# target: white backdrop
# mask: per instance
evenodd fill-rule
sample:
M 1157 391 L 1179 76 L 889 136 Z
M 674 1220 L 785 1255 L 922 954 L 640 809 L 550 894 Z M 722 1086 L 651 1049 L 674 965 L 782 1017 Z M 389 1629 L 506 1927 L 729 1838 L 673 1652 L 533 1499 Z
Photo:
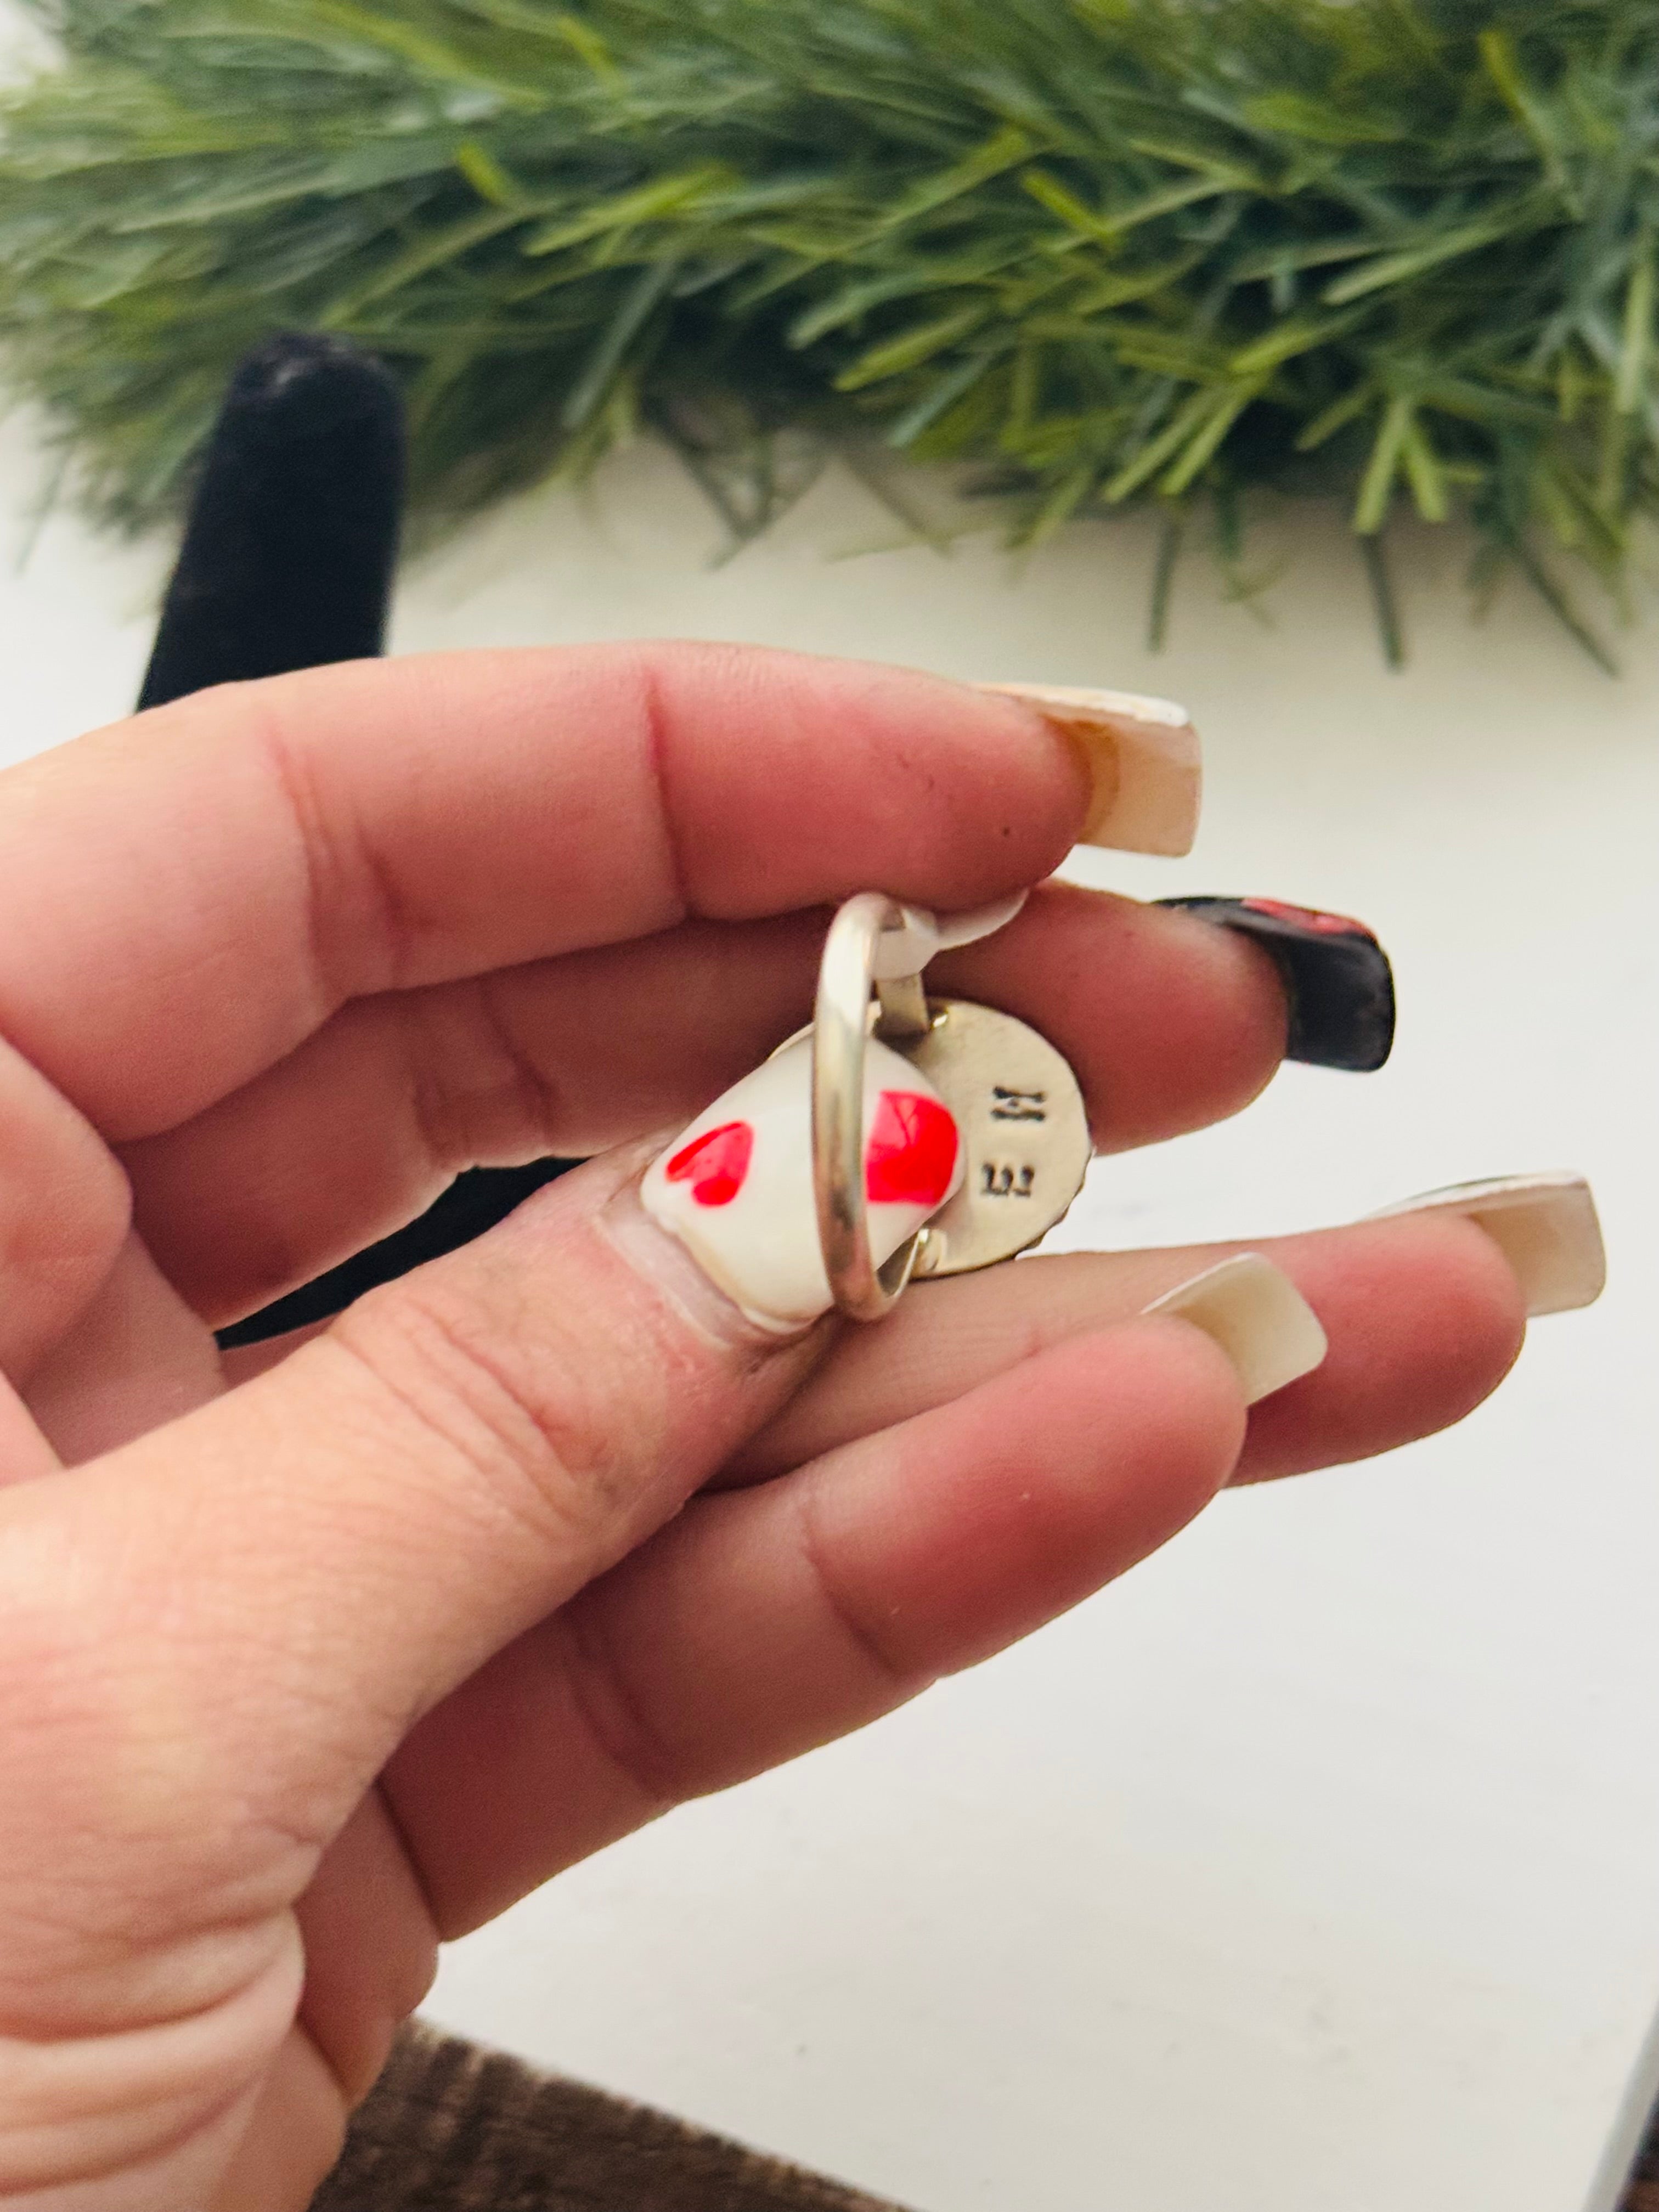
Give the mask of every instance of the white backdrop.
M 1206 823 L 1188 862 L 1079 855 L 1078 872 L 1132 892 L 1259 891 L 1364 915 L 1395 955 L 1403 1017 L 1394 1063 L 1370 1079 L 1291 1068 L 1231 1127 L 1100 1164 L 1062 1236 L 1075 1244 L 1267 1231 L 1349 1216 L 1433 1184 L 1507 1170 L 1572 1164 L 1592 1174 L 1609 1237 L 1612 1286 L 1599 1309 L 1540 1323 L 1504 1390 L 1456 1432 L 1376 1463 L 1224 1499 L 1156 1561 L 1064 1622 L 866 1734 L 613 1848 L 447 1955 L 433 2015 L 936 2212 L 1601 2212 L 1609 2145 L 1659 1990 L 1659 1396 L 1656 1390 L 1655 987 L 1659 924 L 1659 623 L 1625 638 L 1626 679 L 1601 677 L 1517 589 L 1473 628 L 1457 584 L 1462 548 L 1419 537 L 1401 571 L 1414 659 L 1399 676 L 1381 667 L 1358 566 L 1338 527 L 1306 518 L 1265 539 L 1286 562 L 1261 617 L 1224 600 L 1195 559 L 1163 657 L 1143 644 L 1147 542 L 1136 528 L 1074 531 L 1020 568 L 983 539 L 948 557 L 902 545 L 866 493 L 834 474 L 766 541 L 719 568 L 714 522 L 669 461 L 644 453 L 613 464 L 590 499 L 549 492 L 487 522 L 404 580 L 394 648 L 673 634 L 744 638 L 910 661 L 957 674 L 1163 690 L 1189 704 L 1207 743 Z M 0 643 L 8 678 L 3 751 L 15 758 L 124 710 L 141 672 L 165 549 L 116 549 L 57 518 L 15 574 L 39 464 L 26 420 L 0 434 Z

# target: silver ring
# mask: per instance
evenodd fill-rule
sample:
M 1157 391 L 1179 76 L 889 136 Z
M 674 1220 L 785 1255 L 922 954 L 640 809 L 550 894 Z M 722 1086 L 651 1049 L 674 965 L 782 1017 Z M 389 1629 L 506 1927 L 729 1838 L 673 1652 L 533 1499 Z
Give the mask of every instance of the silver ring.
M 876 951 L 884 933 L 906 927 L 906 915 L 898 902 L 880 893 L 862 893 L 843 903 L 832 922 L 823 955 L 816 997 L 811 1046 L 811 1146 L 817 1218 L 823 1260 L 836 1308 L 855 1319 L 874 1322 L 890 1312 L 909 1280 L 927 1232 L 919 1230 L 877 1271 L 870 1245 L 865 1173 L 864 1073 L 873 985 L 882 1003 L 878 1032 L 896 1036 L 925 1034 L 929 1022 L 919 972 L 894 980 L 876 978 Z

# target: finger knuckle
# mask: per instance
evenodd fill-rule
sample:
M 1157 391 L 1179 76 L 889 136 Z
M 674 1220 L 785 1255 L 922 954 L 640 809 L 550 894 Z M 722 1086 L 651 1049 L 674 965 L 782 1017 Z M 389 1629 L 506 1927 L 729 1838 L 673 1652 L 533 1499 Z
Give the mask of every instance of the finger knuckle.
M 533 1335 L 494 1300 L 485 1304 L 417 1275 L 361 1300 L 336 1325 L 336 1338 L 367 1372 L 404 1449 L 413 1432 L 416 1451 L 435 1464 L 453 1494 L 456 1475 L 476 1501 L 529 1523 L 535 1538 L 585 1549 L 598 1541 L 629 1496 L 631 1454 L 610 1407 L 602 1360 L 591 1342 L 559 1335 L 538 1310 Z
M 798 1516 L 798 1544 L 823 1618 L 845 1652 L 866 1676 L 884 1705 L 896 1704 L 915 1693 L 925 1676 L 915 1654 L 904 1649 L 896 1612 L 886 1613 L 860 1599 L 848 1579 L 835 1567 L 832 1547 L 826 1542 L 810 1493 L 804 1493 Z
M 641 1818 L 649 1818 L 697 1794 L 702 1783 L 696 1757 L 674 1734 L 654 1721 L 653 1699 L 635 1680 L 629 1657 L 606 1631 L 603 1607 L 579 1601 L 562 1613 L 556 1625 L 557 1662 L 580 1726 L 601 1759 L 639 1799 Z
M 450 1174 L 504 1146 L 516 1152 L 531 1145 L 552 1146 L 565 1110 L 561 1091 L 512 1012 L 511 994 L 493 977 L 426 994 L 408 994 L 405 1014 L 412 1116 L 426 1158 L 441 1170 Z

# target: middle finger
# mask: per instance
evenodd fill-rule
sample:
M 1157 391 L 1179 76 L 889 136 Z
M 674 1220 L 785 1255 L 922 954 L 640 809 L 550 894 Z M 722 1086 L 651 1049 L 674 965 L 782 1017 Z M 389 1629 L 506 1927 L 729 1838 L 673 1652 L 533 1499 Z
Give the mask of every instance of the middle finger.
M 689 1118 L 808 1018 L 826 917 L 806 912 L 759 924 L 688 923 L 653 938 L 428 988 L 387 994 L 348 1005 L 285 1060 L 191 1121 L 124 1149 L 138 1224 L 159 1264 L 199 1312 L 220 1325 L 279 1296 L 413 1217 L 462 1168 L 605 1149 Z M 1006 931 L 935 963 L 928 983 L 1006 1008 L 1048 1036 L 1075 1067 L 1088 1100 L 1097 1148 L 1108 1151 L 1158 1140 L 1235 1113 L 1267 1082 L 1285 1048 L 1286 1004 L 1273 963 L 1247 940 L 1182 914 L 1070 886 L 1044 884 Z

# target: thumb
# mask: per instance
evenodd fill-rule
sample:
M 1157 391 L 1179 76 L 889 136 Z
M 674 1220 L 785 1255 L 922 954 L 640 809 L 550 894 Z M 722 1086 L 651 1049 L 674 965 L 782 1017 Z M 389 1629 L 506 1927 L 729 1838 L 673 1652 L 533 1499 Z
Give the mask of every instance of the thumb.
M 410 1724 L 483 1662 L 659 1526 L 804 1376 L 826 1333 L 781 1338 L 747 1322 L 640 1206 L 638 1152 L 593 1163 L 549 1186 L 480 1241 L 362 1299 L 327 1333 L 254 1382 L 98 1462 L 0 1494 L 0 1895 L 21 1905 L 0 1939 L 0 2021 L 22 2009 L 48 2031 L 84 2033 L 86 1983 L 118 1929 L 150 1947 L 288 1905 Z M 39 2021 L 41 1989 L 64 2016 Z

